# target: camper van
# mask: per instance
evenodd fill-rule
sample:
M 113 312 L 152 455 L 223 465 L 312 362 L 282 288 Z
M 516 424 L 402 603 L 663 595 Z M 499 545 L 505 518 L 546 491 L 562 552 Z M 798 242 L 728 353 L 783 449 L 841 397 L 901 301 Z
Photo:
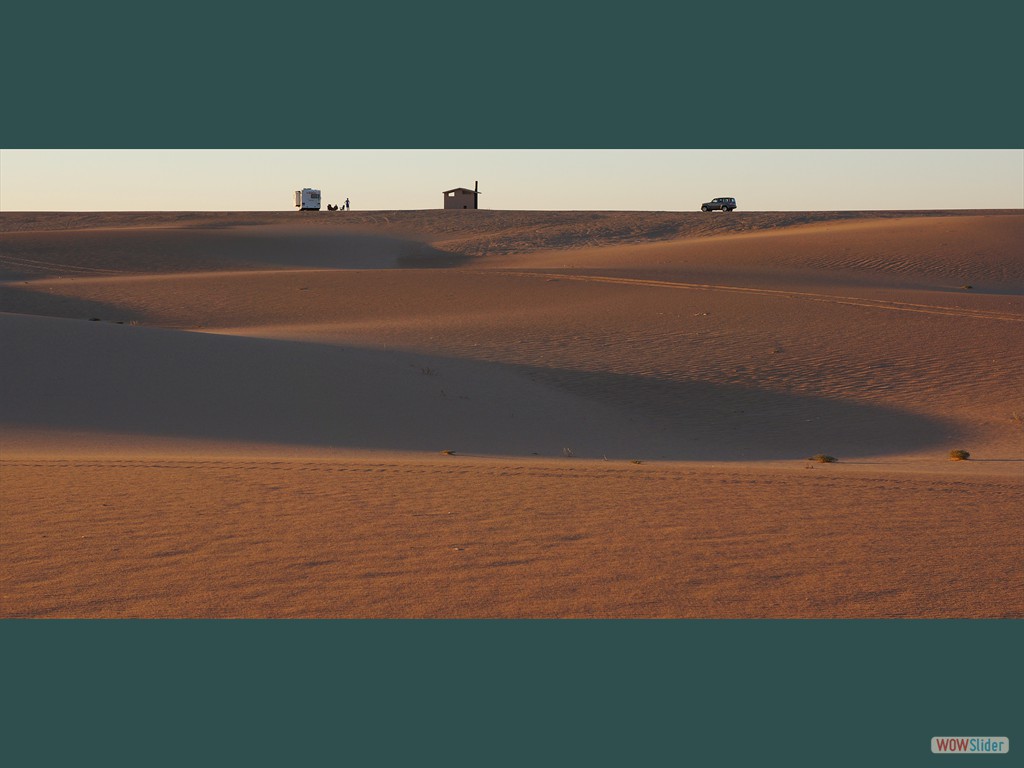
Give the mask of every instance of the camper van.
M 295 192 L 295 206 L 301 210 L 315 210 L 319 211 L 321 207 L 321 193 L 319 189 L 304 188 Z

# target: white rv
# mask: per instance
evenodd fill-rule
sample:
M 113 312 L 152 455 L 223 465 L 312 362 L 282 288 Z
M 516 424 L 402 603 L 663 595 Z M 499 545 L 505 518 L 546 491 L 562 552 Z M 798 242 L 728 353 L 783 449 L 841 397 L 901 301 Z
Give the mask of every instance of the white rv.
M 301 210 L 315 210 L 319 211 L 321 207 L 321 193 L 319 189 L 304 188 L 295 192 L 295 206 Z

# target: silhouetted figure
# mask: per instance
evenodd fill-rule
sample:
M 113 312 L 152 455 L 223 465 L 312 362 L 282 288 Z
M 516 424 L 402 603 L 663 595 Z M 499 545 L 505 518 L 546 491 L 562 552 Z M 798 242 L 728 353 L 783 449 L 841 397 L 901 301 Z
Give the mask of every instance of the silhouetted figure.
M 344 205 L 346 210 L 349 210 L 350 208 L 350 202 L 348 198 L 346 198 L 345 203 Z

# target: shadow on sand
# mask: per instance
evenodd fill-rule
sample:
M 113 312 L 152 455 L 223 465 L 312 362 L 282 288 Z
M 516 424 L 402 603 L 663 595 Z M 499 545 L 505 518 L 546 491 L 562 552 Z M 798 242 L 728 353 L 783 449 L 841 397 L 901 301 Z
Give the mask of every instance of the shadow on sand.
M 524 366 L 398 351 L 216 335 L 53 318 L 0 316 L 4 370 L 0 383 L 0 425 L 179 439 L 331 448 L 470 453 L 512 456 L 561 456 L 567 447 L 579 458 L 727 460 L 802 459 L 821 451 L 844 458 L 919 450 L 943 444 L 953 425 L 893 408 L 697 381 L 665 381 L 644 376 Z
M 161 274 L 231 270 L 274 269 L 372 269 L 450 267 L 464 263 L 469 257 L 442 251 L 422 241 L 396 236 L 285 225 L 205 229 L 185 228 L 26 232 L 5 234 L 0 253 L 0 280 L 23 280 L 50 277 L 109 277 L 121 274 Z

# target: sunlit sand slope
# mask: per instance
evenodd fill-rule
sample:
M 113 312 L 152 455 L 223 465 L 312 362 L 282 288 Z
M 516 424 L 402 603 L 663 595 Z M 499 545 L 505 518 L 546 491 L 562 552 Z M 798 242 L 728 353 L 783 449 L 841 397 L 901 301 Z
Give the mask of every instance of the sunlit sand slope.
M 1019 512 L 1024 505 L 1024 258 L 1024 216 L 1018 212 L 734 214 L 413 211 L 357 214 L 0 214 L 0 449 L 3 461 L 2 612 L 12 616 L 1015 616 L 1024 615 Z M 839 464 L 808 463 L 814 453 L 838 456 Z M 949 462 L 954 447 L 970 451 L 969 462 Z

